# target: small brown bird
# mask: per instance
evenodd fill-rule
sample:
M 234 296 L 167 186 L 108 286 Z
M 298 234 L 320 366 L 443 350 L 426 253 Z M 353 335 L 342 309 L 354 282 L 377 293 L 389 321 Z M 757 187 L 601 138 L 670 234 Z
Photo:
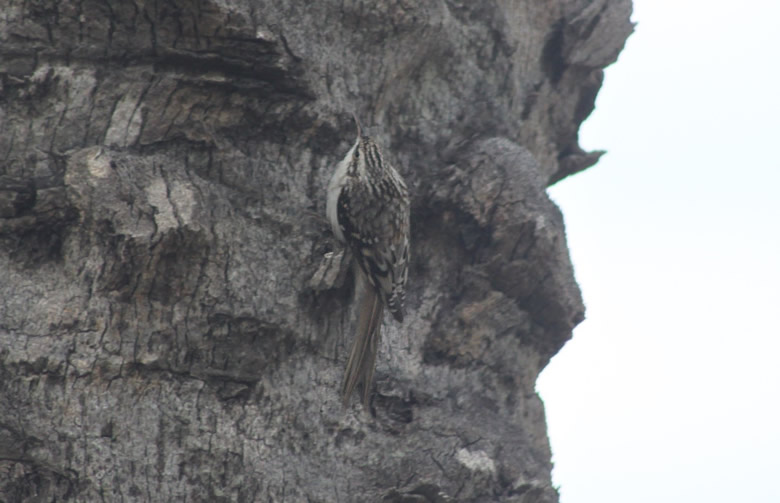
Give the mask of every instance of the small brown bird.
M 407 187 L 400 175 L 382 155 L 378 146 L 370 137 L 362 135 L 360 124 L 355 116 L 358 134 L 356 141 L 345 157 L 338 165 L 329 183 L 327 201 L 327 215 L 336 237 L 350 248 L 366 283 L 359 310 L 358 329 L 348 361 L 342 386 L 342 400 L 346 406 L 358 382 L 362 382 L 364 406 L 368 407 L 384 307 L 388 307 L 395 320 L 402 321 L 409 260 L 410 203 Z

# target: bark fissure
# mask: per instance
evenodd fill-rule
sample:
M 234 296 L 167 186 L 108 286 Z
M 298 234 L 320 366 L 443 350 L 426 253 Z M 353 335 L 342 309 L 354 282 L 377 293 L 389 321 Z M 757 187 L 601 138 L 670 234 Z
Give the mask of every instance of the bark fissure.
M 0 3 L 0 322 L 0 501 L 118 501 L 493 501 L 556 502 L 542 405 L 533 389 L 538 373 L 585 313 L 568 258 L 561 215 L 545 194 L 546 185 L 596 162 L 600 153 L 582 151 L 577 142 L 578 125 L 592 110 L 604 66 L 614 61 L 631 29 L 629 0 L 574 0 L 498 2 L 345 2 L 168 0 L 148 3 L 101 0 L 20 3 Z M 355 325 L 353 277 L 325 222 L 310 213 L 323 214 L 328 178 L 354 138 L 353 111 L 407 180 L 412 196 L 412 248 L 405 323 L 384 323 L 371 407 L 343 410 L 337 393 Z

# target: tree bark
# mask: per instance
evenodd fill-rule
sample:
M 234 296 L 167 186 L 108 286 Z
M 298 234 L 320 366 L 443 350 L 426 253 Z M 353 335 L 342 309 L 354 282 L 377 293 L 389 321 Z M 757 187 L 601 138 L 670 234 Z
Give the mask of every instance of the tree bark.
M 568 257 L 561 215 L 545 194 L 547 185 L 596 163 L 599 153 L 582 152 L 577 140 L 578 125 L 591 112 L 605 66 L 614 61 L 632 29 L 630 0 L 305 2 L 300 0 L 0 1 L 0 501 L 471 501 L 556 502 L 542 402 L 534 391 L 536 377 L 585 316 Z M 343 411 L 338 390 L 354 327 L 352 279 L 341 262 L 327 265 L 322 256 L 339 250 L 323 217 L 327 179 L 354 139 L 353 111 L 406 179 L 412 195 L 412 252 L 405 322 L 384 321 L 371 409 L 364 412 L 357 398 Z

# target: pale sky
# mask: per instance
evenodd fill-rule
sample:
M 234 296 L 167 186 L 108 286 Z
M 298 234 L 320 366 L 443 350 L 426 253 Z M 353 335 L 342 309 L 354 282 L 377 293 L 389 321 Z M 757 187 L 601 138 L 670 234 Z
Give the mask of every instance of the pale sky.
M 638 24 L 618 62 L 608 69 L 596 110 L 581 129 L 581 143 L 585 149 L 605 149 L 609 152 L 591 169 L 560 182 L 548 191 L 565 215 L 570 250 L 587 308 L 587 319 L 543 373 L 537 387 L 545 402 L 554 461 L 554 483 L 560 487 L 561 503 L 776 503 L 780 502 L 780 174 L 780 0 L 635 0 L 633 20 Z

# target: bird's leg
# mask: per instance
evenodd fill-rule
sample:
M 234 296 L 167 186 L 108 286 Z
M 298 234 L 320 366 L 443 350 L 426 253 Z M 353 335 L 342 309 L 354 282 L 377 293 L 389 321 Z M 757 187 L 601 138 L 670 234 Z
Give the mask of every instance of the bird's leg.
M 329 252 L 325 254 L 318 269 L 312 277 L 309 283 L 310 288 L 316 291 L 320 291 L 339 288 L 343 285 L 349 269 L 352 257 L 350 251 L 346 248 L 341 248 L 340 250 Z

